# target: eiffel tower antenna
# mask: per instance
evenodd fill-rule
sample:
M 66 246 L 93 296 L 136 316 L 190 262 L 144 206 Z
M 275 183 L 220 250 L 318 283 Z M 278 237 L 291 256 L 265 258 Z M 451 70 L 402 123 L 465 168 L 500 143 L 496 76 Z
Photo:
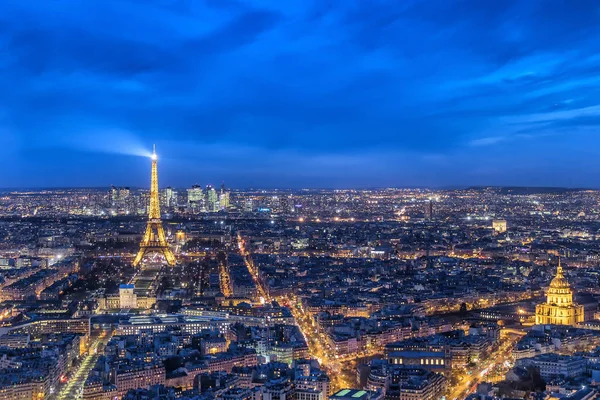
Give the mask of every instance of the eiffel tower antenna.
M 133 262 L 133 265 L 136 266 L 140 263 L 144 256 L 151 253 L 161 253 L 165 258 L 169 265 L 174 265 L 176 262 L 174 255 L 167 243 L 161 219 L 158 186 L 157 157 L 155 144 L 154 144 L 152 158 L 152 168 L 151 183 L 149 213 L 147 225 L 144 236 L 140 244 L 140 249 Z

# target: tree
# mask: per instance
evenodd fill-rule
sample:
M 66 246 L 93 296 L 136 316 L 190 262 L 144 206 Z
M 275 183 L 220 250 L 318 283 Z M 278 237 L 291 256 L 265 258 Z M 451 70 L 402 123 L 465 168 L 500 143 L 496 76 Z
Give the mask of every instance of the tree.
M 165 369 L 169 372 L 173 371 L 183 366 L 183 359 L 181 356 L 177 355 L 175 356 L 171 356 L 165 359 L 163 363 L 165 367 Z

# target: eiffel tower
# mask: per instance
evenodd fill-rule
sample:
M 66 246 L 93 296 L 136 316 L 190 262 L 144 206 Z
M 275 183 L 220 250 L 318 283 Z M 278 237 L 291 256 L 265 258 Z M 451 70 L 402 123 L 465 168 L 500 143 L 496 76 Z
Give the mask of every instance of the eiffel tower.
M 154 150 L 152 156 L 152 171 L 150 197 L 149 215 L 147 225 L 144 236 L 140 244 L 140 249 L 133 262 L 133 265 L 136 266 L 140 263 L 144 256 L 150 253 L 161 253 L 165 258 L 169 265 L 174 265 L 176 262 L 175 256 L 167 244 L 165 235 L 161 220 L 159 198 L 158 187 L 157 156 L 154 145 Z

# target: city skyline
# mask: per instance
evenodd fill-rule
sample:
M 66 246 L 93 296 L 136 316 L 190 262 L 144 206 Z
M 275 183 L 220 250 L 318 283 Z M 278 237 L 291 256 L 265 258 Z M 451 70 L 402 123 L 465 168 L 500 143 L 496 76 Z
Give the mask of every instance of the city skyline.
M 157 193 L 157 160 L 146 159 L 153 183 L 151 192 L 114 187 L 109 190 L 56 190 L 4 192 L 0 198 L 0 272 L 2 289 L 0 349 L 7 368 L 0 381 L 0 392 L 7 399 L 136 400 L 135 396 L 186 390 L 167 399 L 266 400 L 283 391 L 296 400 L 406 400 L 479 399 L 481 394 L 519 396 L 523 390 L 550 395 L 560 390 L 580 397 L 599 395 L 595 386 L 600 328 L 598 272 L 600 268 L 599 190 L 539 191 L 497 189 L 428 191 L 420 190 L 321 190 L 285 192 L 274 190 L 230 191 L 198 188 Z M 386 380 L 399 378 L 399 384 L 383 385 Z
M 176 188 L 204 182 L 229 182 L 231 187 L 456 187 L 476 185 L 598 187 L 596 120 L 598 116 L 598 42 L 597 4 L 579 1 L 576 5 L 538 2 L 507 2 L 492 5 L 479 2 L 452 3 L 340 2 L 302 1 L 288 2 L 108 2 L 75 5 L 70 2 L 8 2 L 0 19 L 3 75 L 0 79 L 0 144 L 2 148 L 0 187 L 68 187 L 122 185 L 147 186 L 142 154 L 155 142 L 163 155 L 163 181 Z
M 474 0 L 4 0 L 0 12 L 0 304 L 0 400 L 438 400 L 563 399 L 600 400 L 600 167 L 600 77 L 600 3 L 591 1 L 537 0 L 478 1 Z

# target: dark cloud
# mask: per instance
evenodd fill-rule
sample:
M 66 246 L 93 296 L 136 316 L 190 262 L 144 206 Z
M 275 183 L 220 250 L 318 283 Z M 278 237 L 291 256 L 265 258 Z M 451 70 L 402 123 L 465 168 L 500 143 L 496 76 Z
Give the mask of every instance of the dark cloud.
M 207 35 L 201 36 L 200 38 L 191 40 L 186 44 L 185 50 L 192 52 L 196 52 L 197 56 L 201 57 L 207 54 L 224 52 L 234 50 L 239 47 L 251 44 L 258 38 L 260 34 L 273 28 L 280 19 L 280 17 L 277 13 L 261 10 L 252 10 L 254 11 L 245 12 L 228 23 Z
M 0 186 L 44 185 L 40 168 L 54 162 L 47 185 L 110 185 L 128 159 L 105 154 L 111 148 L 101 141 L 103 131 L 115 146 L 160 142 L 177 172 L 164 167 L 172 185 L 186 185 L 206 179 L 215 182 L 226 179 L 237 185 L 328 186 L 334 185 L 432 185 L 484 183 L 522 183 L 525 170 L 533 183 L 540 182 L 552 160 L 559 158 L 575 167 L 580 160 L 576 154 L 596 147 L 600 78 L 596 75 L 600 65 L 600 12 L 597 2 L 527 1 L 482 2 L 471 0 L 444 1 L 343 0 L 170 1 L 110 0 L 99 2 L 9 0 L 3 4 L 0 26 L 0 143 L 12 153 L 0 163 L 12 171 L 0 178 Z M 599 171 L 587 165 L 578 185 L 598 186 L 595 179 Z M 94 160 L 114 163 L 101 172 L 87 161 L 95 148 Z M 551 170 L 558 183 L 572 181 Z M 50 158 L 49 148 L 61 154 L 61 161 Z M 512 168 L 502 168 L 509 151 Z M 69 163 L 82 165 L 72 173 Z M 120 133 L 135 140 L 119 140 Z

